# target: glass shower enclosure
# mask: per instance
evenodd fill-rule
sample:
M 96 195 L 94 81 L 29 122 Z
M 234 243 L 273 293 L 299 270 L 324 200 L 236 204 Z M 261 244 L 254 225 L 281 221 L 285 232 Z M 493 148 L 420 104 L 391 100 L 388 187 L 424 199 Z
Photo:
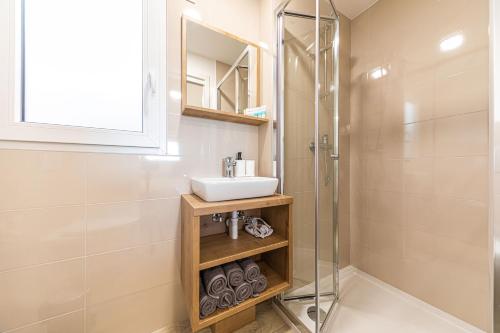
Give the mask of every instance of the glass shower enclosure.
M 332 315 L 339 294 L 338 221 L 337 217 L 339 160 L 338 105 L 339 82 L 338 75 L 339 43 L 339 18 L 332 2 L 328 0 L 291 0 L 284 3 L 277 11 L 277 124 L 276 147 L 277 171 L 281 193 L 294 196 L 293 287 L 276 301 L 277 305 L 302 332 L 321 332 Z

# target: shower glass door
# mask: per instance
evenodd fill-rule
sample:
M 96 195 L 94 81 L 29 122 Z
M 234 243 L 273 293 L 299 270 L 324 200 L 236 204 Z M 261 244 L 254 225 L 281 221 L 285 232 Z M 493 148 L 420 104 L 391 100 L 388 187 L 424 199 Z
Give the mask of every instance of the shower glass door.
M 301 2 L 291 1 L 278 15 L 278 154 L 278 167 L 282 193 L 294 196 L 293 287 L 283 295 L 281 305 L 297 326 L 305 331 L 318 332 L 337 299 L 338 291 L 338 243 L 337 239 L 338 157 L 338 120 L 337 111 L 338 77 L 337 68 L 338 50 L 336 46 L 338 23 L 329 1 L 320 2 L 321 19 L 317 20 L 313 1 Z
M 339 155 L 338 132 L 338 107 L 337 103 L 338 85 L 338 47 L 338 20 L 325 19 L 319 20 L 319 46 L 316 50 L 319 67 L 317 90 L 318 105 L 317 142 L 317 171 L 318 207 L 319 211 L 317 225 L 318 237 L 317 241 L 318 249 L 317 253 L 318 275 L 317 283 L 319 296 L 318 300 L 319 308 L 327 314 L 330 312 L 338 298 L 338 219 L 337 215 L 338 203 L 338 169 Z M 320 2 L 320 13 L 327 12 L 332 9 L 328 3 Z

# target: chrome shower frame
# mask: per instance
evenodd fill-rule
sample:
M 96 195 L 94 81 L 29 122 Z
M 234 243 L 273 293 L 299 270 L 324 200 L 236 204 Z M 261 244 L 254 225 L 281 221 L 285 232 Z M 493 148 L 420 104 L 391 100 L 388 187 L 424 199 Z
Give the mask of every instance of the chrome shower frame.
M 339 27 L 339 17 L 333 3 L 329 0 L 334 17 L 320 16 L 320 0 L 315 0 L 316 6 L 315 16 L 285 9 L 291 0 L 288 0 L 280 6 L 276 12 L 277 41 L 276 75 L 277 143 L 276 147 L 277 165 L 277 176 L 279 180 L 279 191 L 284 194 L 284 180 L 286 176 L 284 168 L 284 134 L 285 129 L 284 122 L 285 100 L 284 73 L 284 20 L 286 16 L 315 20 L 315 87 L 315 108 L 314 112 L 315 120 L 314 146 L 315 198 L 315 294 L 287 297 L 283 294 L 275 300 L 275 306 L 288 317 L 293 324 L 301 331 L 307 332 L 309 331 L 294 314 L 285 307 L 283 302 L 289 300 L 314 298 L 316 309 L 320 308 L 320 298 L 326 296 L 333 297 L 333 302 L 323 323 L 320 325 L 320 311 L 316 311 L 316 318 L 315 333 L 322 332 L 332 318 L 339 299 L 339 259 L 338 220 L 339 148 Z M 334 92 L 333 117 L 332 121 L 333 131 L 333 137 L 331 158 L 333 165 L 333 210 L 332 223 L 334 227 L 333 264 L 334 292 L 320 293 L 319 268 L 319 253 L 320 249 L 319 238 L 319 209 L 319 160 L 320 138 L 319 131 L 320 85 L 320 58 L 321 54 L 320 43 L 320 23 L 323 19 L 335 23 L 335 34 L 331 44 L 332 50 L 333 79 L 335 88 Z

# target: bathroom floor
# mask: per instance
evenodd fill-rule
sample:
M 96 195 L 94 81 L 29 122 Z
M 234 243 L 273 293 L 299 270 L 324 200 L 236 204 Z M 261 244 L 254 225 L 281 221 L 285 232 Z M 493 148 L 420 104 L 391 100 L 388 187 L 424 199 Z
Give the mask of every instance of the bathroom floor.
M 236 331 L 233 333 L 290 333 L 294 332 L 280 317 L 273 309 L 272 306 L 271 301 L 267 301 L 258 305 L 256 309 L 256 321 L 255 321 Z M 190 324 L 186 323 L 185 327 L 180 328 L 176 328 L 167 332 L 171 333 L 191 333 Z M 197 332 L 200 333 L 211 333 L 210 327 Z
M 341 273 L 340 285 L 341 293 L 341 299 L 335 311 L 335 315 L 326 331 L 330 333 L 364 333 L 368 332 L 377 333 L 481 333 L 482 331 L 432 307 L 392 287 L 385 284 L 365 273 L 353 269 L 345 274 Z M 234 333 L 291 333 L 295 331 L 288 326 L 273 308 L 271 302 L 267 301 L 257 306 L 257 316 L 256 321 L 242 328 Z M 314 303 L 310 301 L 294 301 L 287 304 L 288 308 L 294 312 L 313 332 L 315 323 L 307 316 L 306 309 Z M 190 329 L 187 323 L 185 327 L 177 328 L 174 332 L 189 333 Z M 328 311 L 330 300 L 321 303 L 323 310 Z M 211 333 L 210 328 L 198 332 L 201 333 Z M 311 286 L 304 286 L 303 288 L 311 288 Z M 296 290 L 301 292 L 301 288 Z

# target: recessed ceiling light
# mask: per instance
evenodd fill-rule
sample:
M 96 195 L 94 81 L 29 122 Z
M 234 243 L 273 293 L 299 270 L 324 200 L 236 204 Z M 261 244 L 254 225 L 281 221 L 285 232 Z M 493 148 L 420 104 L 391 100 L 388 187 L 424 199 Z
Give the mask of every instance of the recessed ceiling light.
M 440 49 L 442 52 L 446 52 L 459 48 L 464 42 L 464 36 L 461 34 L 456 34 L 451 36 L 450 36 L 442 40 L 440 44 Z

